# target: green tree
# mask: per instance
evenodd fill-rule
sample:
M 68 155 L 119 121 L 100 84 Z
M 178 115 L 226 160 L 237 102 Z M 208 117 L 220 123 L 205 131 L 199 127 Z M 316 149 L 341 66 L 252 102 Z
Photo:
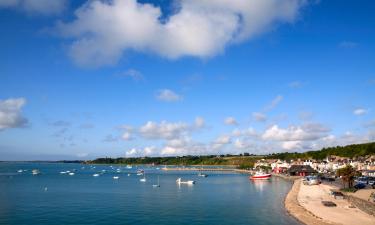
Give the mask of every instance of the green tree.
M 357 171 L 350 165 L 348 165 L 345 167 L 337 170 L 337 176 L 339 176 L 341 177 L 343 182 L 344 188 L 346 188 L 346 183 L 348 188 L 352 188 L 353 184 L 354 177 L 357 175 Z

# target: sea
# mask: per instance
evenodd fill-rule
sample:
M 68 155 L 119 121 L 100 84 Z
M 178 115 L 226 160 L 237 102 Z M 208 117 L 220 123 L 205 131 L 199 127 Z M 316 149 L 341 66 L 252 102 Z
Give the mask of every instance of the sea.
M 260 225 L 264 224 L 293 225 L 299 223 L 288 214 L 284 207 L 284 199 L 292 184 L 278 177 L 274 177 L 268 181 L 250 181 L 247 174 L 227 172 L 206 172 L 207 177 L 199 177 L 195 171 L 163 171 L 161 167 L 155 166 L 134 166 L 130 169 L 123 165 L 89 165 L 69 163 L 39 163 L 1 162 L 0 167 L 0 225 L 128 225 L 222 225 Z M 178 178 L 197 181 L 194 185 L 180 184 L 175 183 Z M 144 169 L 146 182 L 139 182 L 142 177 L 136 174 L 137 169 Z M 32 175 L 33 168 L 40 171 L 40 175 Z M 59 174 L 66 171 L 72 171 L 75 175 Z M 158 179 L 160 187 L 154 187 L 153 184 L 158 184 Z M 95 173 L 100 175 L 94 178 Z

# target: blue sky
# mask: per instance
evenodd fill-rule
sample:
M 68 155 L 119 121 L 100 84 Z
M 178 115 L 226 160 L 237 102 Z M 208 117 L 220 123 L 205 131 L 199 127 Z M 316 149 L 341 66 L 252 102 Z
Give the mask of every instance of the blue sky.
M 375 36 L 374 1 L 309 1 L 287 0 L 282 2 L 273 0 L 265 1 L 211 1 L 73 1 L 59 0 L 36 3 L 30 0 L 11 0 L 0 3 L 0 25 L 2 29 L 0 47 L 0 160 L 61 159 L 87 159 L 103 156 L 145 156 L 200 154 L 219 154 L 249 152 L 259 154 L 272 152 L 316 150 L 323 147 L 375 141 Z

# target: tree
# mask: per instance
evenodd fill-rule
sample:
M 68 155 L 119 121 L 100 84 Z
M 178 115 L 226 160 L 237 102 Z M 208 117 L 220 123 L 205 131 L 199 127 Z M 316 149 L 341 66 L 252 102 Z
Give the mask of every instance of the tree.
M 343 182 L 344 188 L 346 187 L 345 185 L 347 184 L 349 189 L 350 188 L 353 186 L 353 182 L 354 178 L 357 174 L 357 171 L 350 165 L 348 165 L 345 167 L 337 170 L 337 176 L 339 176 L 341 177 Z

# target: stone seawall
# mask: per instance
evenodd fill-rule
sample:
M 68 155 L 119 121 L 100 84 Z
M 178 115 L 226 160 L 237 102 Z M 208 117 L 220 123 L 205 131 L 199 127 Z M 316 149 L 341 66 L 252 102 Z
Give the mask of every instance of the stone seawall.
M 372 202 L 366 201 L 364 200 L 351 195 L 346 195 L 346 197 L 350 203 L 359 209 L 367 213 L 367 214 L 371 215 L 375 217 L 375 203 L 370 203 Z

